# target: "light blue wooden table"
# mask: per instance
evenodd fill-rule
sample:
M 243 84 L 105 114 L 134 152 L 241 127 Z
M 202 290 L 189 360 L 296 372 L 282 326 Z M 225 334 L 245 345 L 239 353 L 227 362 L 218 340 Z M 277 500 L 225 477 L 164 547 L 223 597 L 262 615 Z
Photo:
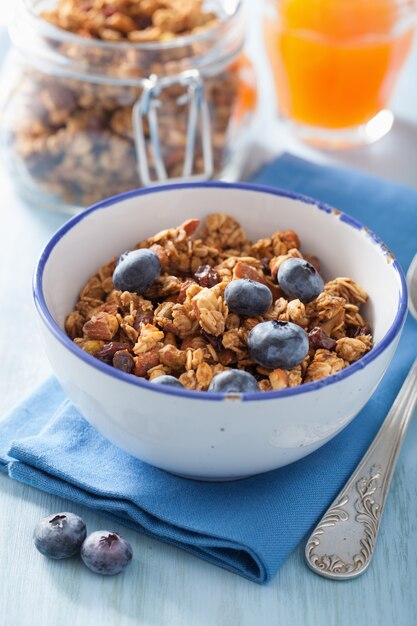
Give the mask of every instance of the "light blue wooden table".
M 113 524 L 131 542 L 134 552 L 133 564 L 121 577 L 105 578 L 93 575 L 76 560 L 54 562 L 46 560 L 34 549 L 31 536 L 33 527 L 39 518 L 49 513 L 68 509 L 82 515 L 91 529 L 108 528 L 108 520 L 87 510 L 0 476 L 0 626 L 125 626 L 133 624 L 147 626 L 349 626 L 417 626 L 417 424 L 416 420 L 410 428 L 392 484 L 373 564 L 364 576 L 351 582 L 334 582 L 315 576 L 303 563 L 303 545 L 293 554 L 268 586 L 261 587 L 176 549 Z M 17 198 L 4 172 L 0 172 L 0 418 L 29 391 L 50 375 L 51 371 L 39 341 L 31 298 L 31 277 L 34 264 L 43 246 L 64 218 L 32 208 Z M 390 136 L 371 148 L 335 154 L 316 152 L 296 144 L 265 114 L 258 136 L 265 135 L 264 149 L 277 152 L 286 147 L 298 154 L 320 162 L 343 163 L 417 186 L 417 54 L 415 50 L 397 93 L 395 107 L 401 116 Z M 256 32 L 251 41 L 257 60 L 261 60 Z M 261 65 L 261 77 L 268 78 Z

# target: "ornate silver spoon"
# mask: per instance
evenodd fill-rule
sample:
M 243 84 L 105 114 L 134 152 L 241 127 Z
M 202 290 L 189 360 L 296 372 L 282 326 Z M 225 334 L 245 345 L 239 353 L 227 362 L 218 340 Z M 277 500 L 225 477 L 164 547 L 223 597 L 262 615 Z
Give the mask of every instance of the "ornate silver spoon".
M 351 579 L 363 573 L 370 564 L 375 547 L 385 501 L 403 439 L 417 402 L 417 358 L 407 376 L 399 393 L 372 444 L 341 492 L 315 528 L 307 542 L 305 550 L 306 563 L 315 573 L 328 578 L 339 580 Z M 407 275 L 410 296 L 409 309 L 412 315 L 417 318 L 417 254 Z

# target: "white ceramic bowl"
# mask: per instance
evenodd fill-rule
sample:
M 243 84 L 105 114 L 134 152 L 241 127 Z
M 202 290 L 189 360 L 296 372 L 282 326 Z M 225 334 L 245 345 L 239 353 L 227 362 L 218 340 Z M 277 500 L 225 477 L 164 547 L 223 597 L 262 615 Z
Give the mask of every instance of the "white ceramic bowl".
M 112 442 L 146 462 L 174 473 L 202 479 L 232 479 L 263 472 L 294 462 L 319 448 L 349 423 L 371 396 L 392 358 L 401 333 L 407 307 L 407 297 L 404 276 L 398 264 L 379 238 L 350 217 L 318 202 L 292 193 L 249 185 L 214 182 L 161 187 L 130 192 L 102 202 L 68 221 L 53 237 L 42 254 L 35 272 L 34 295 L 46 350 L 55 373 L 69 397 L 85 418 Z M 191 217 L 204 218 L 207 214 L 220 211 L 236 216 L 253 240 L 268 235 L 279 229 L 293 229 L 299 234 L 303 250 L 320 257 L 323 277 L 350 276 L 370 293 L 365 315 L 373 330 L 376 346 L 361 359 L 340 372 L 320 381 L 285 390 L 229 396 L 158 386 L 112 368 L 79 349 L 63 332 L 65 317 L 72 310 L 82 287 L 99 266 L 160 229 L 176 225 Z

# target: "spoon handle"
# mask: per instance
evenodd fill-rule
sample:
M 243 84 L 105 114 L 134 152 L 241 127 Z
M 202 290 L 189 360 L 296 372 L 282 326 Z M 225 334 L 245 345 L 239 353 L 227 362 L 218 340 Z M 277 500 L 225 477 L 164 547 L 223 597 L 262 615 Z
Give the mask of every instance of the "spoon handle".
M 405 380 L 390 410 L 372 444 L 341 492 L 316 527 L 307 542 L 305 554 L 307 564 L 316 573 L 325 577 L 337 580 L 351 579 L 363 573 L 369 565 L 372 558 L 386 498 L 401 444 L 417 401 L 417 359 Z

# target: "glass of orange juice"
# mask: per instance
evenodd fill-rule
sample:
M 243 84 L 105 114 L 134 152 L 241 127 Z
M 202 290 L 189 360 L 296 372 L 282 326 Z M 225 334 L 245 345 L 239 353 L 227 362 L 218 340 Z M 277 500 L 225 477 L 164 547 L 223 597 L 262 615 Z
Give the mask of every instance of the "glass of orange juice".
M 417 0 L 266 0 L 264 31 L 266 47 L 273 72 L 280 113 L 292 126 L 300 138 L 315 144 L 332 147 L 341 147 L 372 142 L 384 135 L 392 126 L 393 117 L 387 108 L 399 74 L 411 47 L 417 16 Z

